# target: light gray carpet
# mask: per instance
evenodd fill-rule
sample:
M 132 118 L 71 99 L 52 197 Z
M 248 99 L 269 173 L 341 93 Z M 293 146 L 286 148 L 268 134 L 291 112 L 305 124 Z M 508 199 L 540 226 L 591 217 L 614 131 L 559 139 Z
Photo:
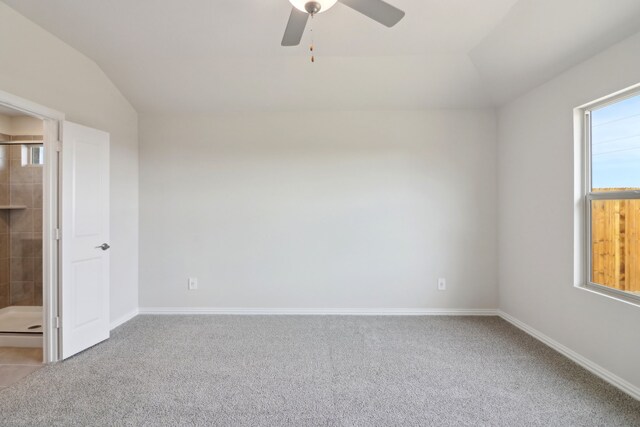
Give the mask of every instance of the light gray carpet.
M 498 425 L 505 426 L 640 426 L 640 403 L 620 392 L 547 347 L 498 318 L 488 317 L 196 316 L 140 316 L 113 332 L 112 339 L 60 364 L 45 367 L 18 384 L 0 392 L 0 425 L 91 425 L 338 426 Z

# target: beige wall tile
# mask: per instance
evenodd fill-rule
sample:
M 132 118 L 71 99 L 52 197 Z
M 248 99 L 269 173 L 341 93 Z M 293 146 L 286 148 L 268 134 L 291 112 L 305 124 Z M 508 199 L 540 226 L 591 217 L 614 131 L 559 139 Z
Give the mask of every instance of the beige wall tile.
M 33 181 L 32 182 L 36 184 L 42 184 L 43 182 L 43 167 L 39 166 L 34 166 L 32 171 L 33 175 L 32 177 Z
M 10 257 L 10 242 L 9 235 L 7 234 L 0 234 L 0 259 L 6 259 Z
M 38 284 L 42 284 L 43 282 L 43 264 L 42 259 L 34 258 L 34 282 Z
M 42 306 L 43 304 L 43 288 L 41 287 L 44 285 L 40 282 L 35 282 L 34 285 L 34 305 L 38 306 Z
M 0 211 L 0 282 L 3 286 L 0 296 L 0 307 L 11 305 L 42 305 L 42 198 L 42 167 L 22 167 L 22 147 L 17 145 L 9 147 L 0 147 L 0 188 L 0 205 L 23 205 L 28 207 L 24 210 Z
M 33 221 L 33 231 L 38 234 L 42 234 L 43 230 L 43 213 L 42 209 L 31 209 L 32 213 Z
M 21 305 L 21 306 L 34 304 L 34 282 L 11 282 L 11 291 L 10 303 L 13 305 Z
M 9 148 L 9 156 L 11 160 L 21 160 L 22 154 L 22 145 L 18 144 L 19 145 L 11 145 Z
M 5 157 L 1 157 L 0 160 L 0 183 L 8 183 L 9 181 L 9 159 Z
M 10 228 L 11 232 L 33 232 L 33 214 L 32 209 L 25 209 L 23 210 L 12 210 L 10 213 Z
M 34 278 L 34 263 L 33 258 L 11 258 L 10 261 L 10 280 L 12 284 L 15 282 L 33 282 Z M 13 295 L 13 286 L 12 288 L 12 297 Z
M 33 199 L 33 190 L 34 184 L 10 184 L 10 201 L 11 205 L 23 205 L 29 207 L 33 207 L 34 202 Z
M 10 298 L 10 285 L 8 281 L 0 283 L 0 308 L 4 308 L 5 307 L 9 304 Z
M 9 232 L 9 211 L 7 210 L 0 210 L 0 234 L 10 233 Z
M 33 233 L 32 244 L 33 257 L 37 265 L 38 263 L 42 264 L 43 250 L 43 242 L 41 233 Z
M 8 259 L 0 259 L 0 283 L 7 284 L 9 284 L 10 280 L 10 260 Z
M 0 205 L 9 205 L 10 203 L 10 187 L 8 184 L 0 183 Z
M 17 159 L 12 159 L 10 162 L 10 184 L 20 184 L 33 183 L 33 167 L 23 166 L 22 167 L 21 160 Z
M 43 188 L 42 184 L 35 184 L 34 183 L 32 192 L 33 202 L 33 207 L 36 208 L 42 208 L 43 194 Z
M 11 258 L 30 258 L 34 257 L 34 238 L 33 233 L 10 233 L 10 248 Z

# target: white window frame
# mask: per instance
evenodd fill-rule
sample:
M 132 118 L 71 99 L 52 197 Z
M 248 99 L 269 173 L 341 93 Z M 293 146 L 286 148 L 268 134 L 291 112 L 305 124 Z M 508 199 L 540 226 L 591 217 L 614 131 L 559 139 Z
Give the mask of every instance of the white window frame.
M 44 164 L 44 144 L 27 144 L 28 155 L 28 161 L 29 165 L 36 167 L 42 167 Z M 34 153 L 37 151 L 39 154 L 39 159 L 38 163 L 34 162 Z
M 578 152 L 582 153 L 581 164 L 577 168 L 580 172 L 581 177 L 580 194 L 580 205 L 583 212 L 582 217 L 584 221 L 584 239 L 575 239 L 582 248 L 584 264 L 583 279 L 579 279 L 576 286 L 620 301 L 640 306 L 640 296 L 593 282 L 591 278 L 592 264 L 592 229 L 591 225 L 592 215 L 591 202 L 597 200 L 625 200 L 640 199 L 640 190 L 609 192 L 592 192 L 592 162 L 591 149 L 592 145 L 591 124 L 591 111 L 640 95 L 640 84 L 592 102 L 577 108 L 574 116 L 578 122 L 576 126 L 577 133 L 576 142 L 580 144 Z

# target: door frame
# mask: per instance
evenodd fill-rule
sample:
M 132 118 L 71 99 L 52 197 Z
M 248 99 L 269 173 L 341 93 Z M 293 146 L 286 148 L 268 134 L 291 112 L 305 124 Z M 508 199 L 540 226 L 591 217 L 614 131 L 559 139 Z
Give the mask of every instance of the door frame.
M 61 142 L 61 123 L 66 118 L 63 113 L 0 90 L 0 105 L 16 110 L 43 121 L 43 134 L 45 153 L 45 162 L 43 168 L 43 363 L 50 363 L 60 360 L 60 311 L 60 283 L 60 246 L 59 233 L 60 221 L 59 186 L 59 173 Z

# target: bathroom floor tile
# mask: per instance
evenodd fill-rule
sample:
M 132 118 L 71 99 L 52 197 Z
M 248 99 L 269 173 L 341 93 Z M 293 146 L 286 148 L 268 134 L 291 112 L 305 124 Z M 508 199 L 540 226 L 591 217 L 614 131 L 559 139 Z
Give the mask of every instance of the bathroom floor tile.
M 0 365 L 8 364 L 29 365 L 41 365 L 43 360 L 42 348 L 29 348 L 7 347 L 0 347 Z
M 42 367 L 42 365 L 0 365 L 0 387 L 6 387 L 14 384 Z

